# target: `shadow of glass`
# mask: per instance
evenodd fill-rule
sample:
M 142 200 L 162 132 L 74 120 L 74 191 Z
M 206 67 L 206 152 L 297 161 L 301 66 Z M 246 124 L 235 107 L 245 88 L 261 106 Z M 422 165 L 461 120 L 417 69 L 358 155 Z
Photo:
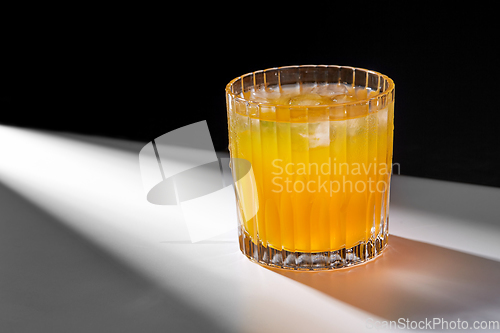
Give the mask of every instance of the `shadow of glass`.
M 436 246 L 391 235 L 388 247 L 383 255 L 372 262 L 359 266 L 337 271 L 311 272 L 301 272 L 270 268 L 274 272 L 313 288 L 341 301 L 383 318 L 396 321 L 400 318 L 409 318 L 413 320 L 428 318 L 452 318 L 456 320 L 458 315 L 463 319 L 465 314 L 481 311 L 482 319 L 498 320 L 498 309 L 500 309 L 500 262 L 495 261 Z M 494 318 L 487 318 L 491 313 Z

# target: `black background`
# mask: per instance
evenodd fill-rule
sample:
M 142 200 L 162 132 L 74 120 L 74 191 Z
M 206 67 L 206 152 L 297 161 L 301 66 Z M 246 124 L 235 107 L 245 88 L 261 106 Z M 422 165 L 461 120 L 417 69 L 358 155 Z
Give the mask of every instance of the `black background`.
M 52 23 L 48 21 L 26 30 L 16 27 L 3 44 L 3 55 L 0 123 L 15 126 L 103 136 L 147 142 L 171 130 L 201 120 L 207 120 L 216 150 L 226 150 L 228 145 L 224 87 L 232 78 L 248 72 L 278 66 L 308 64 L 330 64 L 360 67 L 379 71 L 391 77 L 396 83 L 394 162 L 400 163 L 400 174 L 500 187 L 498 136 L 499 113 L 497 83 L 499 77 L 497 44 L 499 27 L 493 14 L 497 8 L 430 8 L 407 4 L 400 9 L 384 4 L 371 7 L 340 9 L 336 7 L 299 7 L 292 11 L 221 7 L 214 11 L 208 6 L 192 10 L 182 7 L 163 16 L 121 16 L 117 14 L 81 19 L 71 17 Z

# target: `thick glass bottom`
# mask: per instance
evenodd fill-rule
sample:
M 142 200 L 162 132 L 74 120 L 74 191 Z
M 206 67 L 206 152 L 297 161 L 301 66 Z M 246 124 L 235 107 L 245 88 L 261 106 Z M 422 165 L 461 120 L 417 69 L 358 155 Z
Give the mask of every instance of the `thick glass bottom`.
M 388 233 L 380 234 L 376 237 L 365 242 L 361 242 L 355 246 L 350 248 L 342 248 L 336 251 L 314 252 L 292 252 L 284 250 L 278 250 L 271 247 L 267 247 L 262 244 L 256 245 L 244 228 L 240 225 L 239 230 L 239 240 L 241 252 L 251 260 L 261 264 L 273 267 L 294 270 L 314 271 L 319 270 L 329 270 L 345 268 L 364 263 L 379 256 L 387 246 L 388 240 Z

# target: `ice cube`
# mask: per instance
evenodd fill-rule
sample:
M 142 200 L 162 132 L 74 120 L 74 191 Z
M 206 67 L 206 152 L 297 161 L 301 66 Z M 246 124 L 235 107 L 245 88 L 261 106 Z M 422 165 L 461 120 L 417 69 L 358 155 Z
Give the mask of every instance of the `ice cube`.
M 368 88 L 362 87 L 356 87 L 355 90 L 355 96 L 357 99 L 358 100 L 362 100 L 371 98 L 377 95 L 379 93 L 376 91 L 372 90 Z
M 307 106 L 322 105 L 329 104 L 333 101 L 330 98 L 316 94 L 310 93 L 305 93 L 307 94 L 303 94 L 290 98 L 289 103 L 291 105 L 302 105 Z
M 371 98 L 376 96 L 379 92 L 378 90 L 376 91 L 374 90 L 370 90 L 368 94 L 368 98 Z
M 280 91 L 280 89 L 276 87 L 268 87 L 267 89 L 261 88 L 254 90 L 252 89 L 247 96 L 247 100 L 248 99 L 254 102 L 261 103 L 266 103 L 284 105 L 289 104 L 289 100 L 291 95 L 289 91 Z
M 355 96 L 344 94 L 340 95 L 337 95 L 332 97 L 332 100 L 335 102 L 339 103 L 343 103 L 357 101 L 357 99 Z
M 311 90 L 311 93 L 314 93 L 323 96 L 332 97 L 338 95 L 343 95 L 348 93 L 348 91 L 347 87 L 343 84 L 328 84 L 324 85 L 319 85 L 315 87 Z
M 312 123 L 309 124 L 309 136 L 308 134 L 309 142 L 309 148 L 313 148 L 321 146 L 328 146 L 330 142 L 329 122 L 325 121 L 326 122 Z
M 368 94 L 368 90 L 363 87 L 357 87 L 355 90 L 355 95 L 358 100 L 362 100 L 367 99 Z
M 249 99 L 252 101 L 260 103 L 271 103 L 273 99 L 279 98 L 280 97 L 280 93 L 275 91 L 268 91 L 261 89 L 263 90 L 258 89 L 260 90 L 253 90 L 251 91 Z
M 366 117 L 359 117 L 361 118 L 357 118 L 349 119 L 347 121 L 347 127 L 346 129 L 347 133 L 347 137 L 350 137 L 356 139 L 360 139 L 366 135 L 367 135 L 367 122 Z

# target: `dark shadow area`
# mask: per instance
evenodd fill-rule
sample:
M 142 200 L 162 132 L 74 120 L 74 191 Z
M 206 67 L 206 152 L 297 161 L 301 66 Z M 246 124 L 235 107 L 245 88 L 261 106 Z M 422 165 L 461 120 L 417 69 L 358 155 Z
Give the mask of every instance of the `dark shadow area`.
M 391 206 L 415 210 L 419 210 L 427 213 L 448 216 L 456 219 L 468 221 L 473 221 L 477 223 L 500 226 L 500 210 L 498 206 L 500 202 L 500 191 L 498 188 L 475 185 L 466 185 L 458 183 L 425 179 L 412 177 L 400 177 L 393 177 L 391 185 Z
M 324 293 L 338 300 L 380 317 L 390 320 L 398 320 L 398 318 L 408 318 L 415 320 L 426 318 L 452 318 L 456 320 L 459 313 L 461 319 L 467 319 L 465 314 L 481 311 L 482 316 L 481 320 L 498 320 L 498 309 L 500 309 L 500 262 L 495 261 L 391 235 L 389 239 L 389 245 L 384 254 L 374 261 L 364 265 L 343 270 L 323 272 L 300 272 L 277 269 L 270 269 L 273 271 Z
M 67 333 L 110 332 L 132 333 L 145 332 L 226 332 L 225 328 L 187 304 L 177 296 L 147 280 L 65 226 L 60 221 L 34 206 L 0 182 L 0 331 L 12 333 L 37 332 Z

